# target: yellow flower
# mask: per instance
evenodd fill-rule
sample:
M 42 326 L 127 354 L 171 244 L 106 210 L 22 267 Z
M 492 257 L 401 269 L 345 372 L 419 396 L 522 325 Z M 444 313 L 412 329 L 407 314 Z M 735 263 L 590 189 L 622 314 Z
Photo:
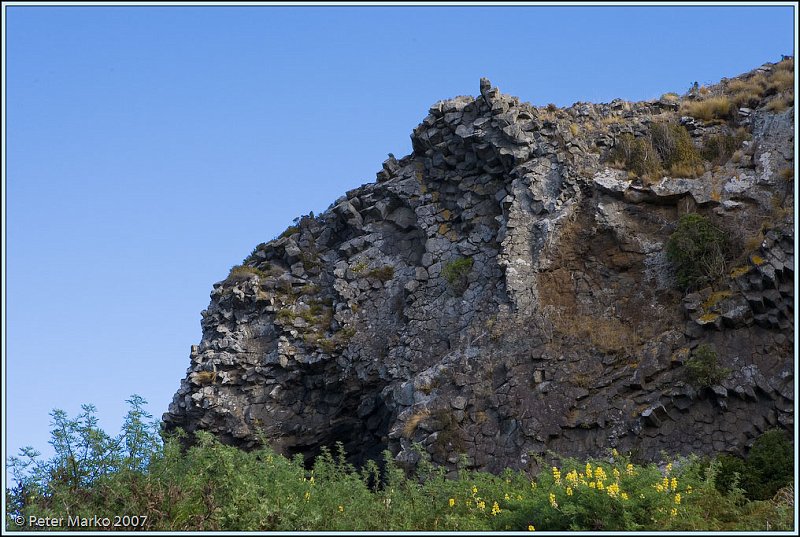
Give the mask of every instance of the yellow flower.
M 533 481 L 531 481 L 531 488 L 534 489 L 536 488 L 536 483 Z
M 556 467 L 552 467 L 552 471 L 554 479 L 557 483 L 560 482 L 561 475 L 560 470 Z
M 654 486 L 659 493 L 664 491 L 664 488 L 662 484 L 659 483 Z
M 596 487 L 598 490 L 602 490 L 604 489 L 604 485 L 602 481 L 597 481 Z
M 634 466 L 630 463 L 629 462 L 626 466 L 626 471 L 627 475 L 632 476 L 634 475 Z
M 529 525 L 528 527 L 528 531 L 535 531 L 535 527 L 533 525 Z
M 451 508 L 455 506 L 455 500 L 454 498 L 450 498 L 449 501 L 449 505 Z
M 554 493 L 551 492 L 549 495 L 549 499 L 550 503 L 553 508 L 557 508 L 558 506 Z
M 568 486 L 566 489 L 566 493 L 568 496 L 572 496 L 573 494 L 573 490 L 572 488 Z
M 674 499 L 675 504 L 680 504 L 681 502 L 681 495 L 680 493 L 676 493 Z
M 611 497 L 615 497 L 618 495 L 619 491 L 619 485 L 615 483 L 613 483 L 607 487 L 607 492 Z
M 472 493 L 473 495 L 477 494 L 478 490 L 476 486 L 473 486 L 472 489 Z
M 339 505 L 338 508 L 339 512 L 343 512 L 344 510 L 344 509 L 343 505 Z
M 590 463 L 588 461 L 586 464 L 585 472 L 587 477 L 590 478 L 592 477 L 592 468 Z
M 671 487 L 672 491 L 675 491 L 677 489 L 678 485 L 678 483 L 677 478 L 673 477 L 671 480 Z
M 589 482 L 588 484 L 590 488 L 594 488 L 596 487 L 596 483 L 593 481 Z
M 616 448 L 613 448 L 612 451 L 612 456 L 617 457 L 619 456 L 619 454 Z
M 310 497 L 310 492 L 306 491 L 304 497 L 306 501 L 309 501 Z
M 510 498 L 507 492 L 504 496 L 504 498 L 506 501 L 510 500 Z
M 672 463 L 668 463 L 665 469 L 666 470 L 666 474 L 669 475 L 671 473 L 672 469 Z
M 484 501 L 480 501 L 477 503 L 477 507 L 482 510 L 486 510 L 485 509 L 486 506 Z
M 673 508 L 672 507 L 670 514 L 673 518 L 674 517 L 677 515 L 677 509 Z
M 577 471 L 573 469 L 572 471 L 568 473 L 566 477 L 567 481 L 568 481 L 573 484 L 577 484 L 578 479 L 578 475 Z
M 314 476 L 311 476 L 310 480 L 308 481 L 313 485 L 315 481 Z
M 692 489 L 691 485 L 688 485 L 686 491 L 687 494 L 691 494 L 692 493 Z
M 496 516 L 497 514 L 501 512 L 501 510 L 497 502 L 495 501 L 493 504 L 491 512 L 492 516 Z
M 624 492 L 622 492 L 621 495 L 622 500 L 628 500 L 629 498 L 628 494 Z
M 616 481 L 618 482 L 620 478 L 620 473 L 618 469 L 616 468 L 614 468 L 612 473 L 613 473 L 615 480 Z

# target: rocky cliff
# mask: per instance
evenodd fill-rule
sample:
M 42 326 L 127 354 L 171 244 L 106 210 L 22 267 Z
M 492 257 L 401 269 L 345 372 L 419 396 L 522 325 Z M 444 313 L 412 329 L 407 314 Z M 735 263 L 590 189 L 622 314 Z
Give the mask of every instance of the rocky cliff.
M 491 471 L 532 465 L 532 454 L 598 455 L 613 447 L 649 461 L 661 453 L 741 451 L 765 428 L 794 426 L 794 284 L 793 93 L 774 79 L 794 71 L 788 60 L 679 96 L 670 93 L 653 102 L 578 103 L 567 109 L 539 108 L 506 95 L 482 79 L 478 97 L 462 96 L 436 103 L 412 134 L 413 154 L 384 162 L 376 181 L 346 193 L 320 215 L 303 217 L 276 239 L 258 246 L 225 280 L 215 284 L 202 320 L 203 338 L 192 350 L 190 367 L 164 419 L 167 429 L 210 430 L 226 442 L 249 449 L 263 438 L 282 453 L 311 456 L 340 440 L 356 463 L 390 449 L 400 463 L 412 465 L 418 456 L 411 444 L 420 443 L 438 463 L 454 468 L 462 452 L 473 467 Z M 726 239 L 723 266 L 701 285 L 680 285 L 665 248 L 683 213 L 702 214 Z M 689 158 L 667 162 L 686 139 Z M 653 149 L 661 154 L 661 167 L 647 167 Z

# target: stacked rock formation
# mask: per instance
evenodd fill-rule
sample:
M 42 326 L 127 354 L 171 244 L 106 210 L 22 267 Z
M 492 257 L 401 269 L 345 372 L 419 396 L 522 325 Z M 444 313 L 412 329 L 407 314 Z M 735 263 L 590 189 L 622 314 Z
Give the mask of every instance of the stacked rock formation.
M 260 246 L 225 280 L 215 284 L 202 320 L 203 340 L 191 351 L 191 365 L 164 419 L 167 429 L 209 430 L 228 443 L 251 449 L 264 439 L 284 455 L 303 454 L 309 461 L 324 447 L 341 441 L 356 464 L 389 449 L 399 462 L 412 466 L 419 457 L 417 443 L 438 463 L 454 469 L 462 453 L 471 467 L 492 471 L 534 465 L 534 455 L 550 451 L 570 456 L 599 456 L 612 447 L 646 460 L 657 460 L 662 450 L 672 453 L 743 451 L 759 433 L 773 426 L 793 428 L 793 335 L 794 273 L 793 194 L 783 171 L 792 167 L 794 137 L 793 108 L 779 114 L 758 107 L 738 116 L 750 139 L 740 143 L 738 158 L 709 166 L 699 178 L 667 177 L 648 182 L 612 166 L 610 155 L 622 135 L 644 136 L 655 120 L 684 124 L 697 146 L 729 126 L 680 116 L 678 103 L 666 99 L 644 103 L 577 104 L 565 110 L 538 108 L 501 93 L 483 78 L 477 98 L 464 96 L 436 103 L 412 135 L 413 154 L 384 162 L 376 181 L 349 192 L 318 217 L 303 217 L 280 237 Z M 681 214 L 696 211 L 741 234 L 740 263 L 712 286 L 687 294 L 678 287 L 664 247 Z M 724 378 L 704 387 L 692 380 L 687 364 L 701 346 L 714 348 Z

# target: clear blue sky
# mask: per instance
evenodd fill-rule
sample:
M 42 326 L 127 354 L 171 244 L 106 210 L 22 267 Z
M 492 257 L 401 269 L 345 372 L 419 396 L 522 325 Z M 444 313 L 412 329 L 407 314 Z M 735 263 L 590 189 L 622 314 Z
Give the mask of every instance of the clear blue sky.
M 477 95 L 480 76 L 488 76 L 501 90 L 537 105 L 650 99 L 668 91 L 685 92 L 693 82 L 711 83 L 795 52 L 792 7 L 309 7 L 70 7 L 6 6 L 6 262 L 5 418 L 9 454 L 28 444 L 48 452 L 49 410 L 58 406 L 74 416 L 81 403 L 95 403 L 105 429 L 118 432 L 129 394 L 142 394 L 157 418 L 165 411 L 189 364 L 190 345 L 200 342 L 200 313 L 208 304 L 211 287 L 259 243 L 273 238 L 302 213 L 320 212 L 346 191 L 373 180 L 388 152 L 401 156 L 411 152 L 409 135 L 435 101 L 459 95 Z

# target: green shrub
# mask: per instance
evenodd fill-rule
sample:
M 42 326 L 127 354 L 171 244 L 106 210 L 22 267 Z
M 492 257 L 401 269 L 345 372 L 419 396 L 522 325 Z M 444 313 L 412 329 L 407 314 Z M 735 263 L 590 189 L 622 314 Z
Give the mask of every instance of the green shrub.
M 719 365 L 717 353 L 711 345 L 707 344 L 701 344 L 695 350 L 692 356 L 686 363 L 689 380 L 698 387 L 709 387 L 718 384 L 731 373 L 731 369 L 722 367 Z
M 676 230 L 667 241 L 666 249 L 667 257 L 675 267 L 678 284 L 685 288 L 697 288 L 713 281 L 725 274 L 728 250 L 727 242 L 724 233 L 704 217 L 696 213 L 689 213 L 681 217 Z
M 314 461 L 304 461 L 302 455 L 287 459 L 266 446 L 247 451 L 223 444 L 208 432 L 198 431 L 191 439 L 179 433 L 161 440 L 138 398 L 119 437 L 113 438 L 98 429 L 92 406 L 74 420 L 55 410 L 52 434 L 55 458 L 43 462 L 31 447 L 9 465 L 18 484 L 7 491 L 7 529 L 35 529 L 16 525 L 14 517 L 110 517 L 130 513 L 148 517 L 143 530 L 162 532 L 193 531 L 320 531 L 465 531 L 663 531 L 791 530 L 794 513 L 787 501 L 749 502 L 735 489 L 726 494 L 715 488 L 715 479 L 721 472 L 718 460 L 707 464 L 692 457 L 665 466 L 633 464 L 629 457 L 613 451 L 601 460 L 561 459 L 560 467 L 550 467 L 539 457 L 540 472 L 535 477 L 508 469 L 499 475 L 466 470 L 462 461 L 456 478 L 446 479 L 444 469 L 433 464 L 425 449 L 417 444 L 414 448 L 420 458 L 416 474 L 407 476 L 386 451 L 382 470 L 373 460 L 359 469 L 349 464 L 341 444 L 333 451 L 324 447 Z M 792 451 L 785 438 L 769 433 L 755 443 L 748 459 L 767 481 L 773 475 L 791 476 Z
M 444 265 L 442 269 L 442 274 L 457 294 L 463 294 L 468 285 L 468 277 L 473 265 L 473 259 L 469 257 L 457 259 L 449 262 Z
M 771 499 L 780 488 L 792 483 L 794 474 L 794 450 L 786 431 L 776 429 L 766 432 L 756 439 L 747 456 L 741 486 L 749 498 L 755 500 L 764 500 Z

